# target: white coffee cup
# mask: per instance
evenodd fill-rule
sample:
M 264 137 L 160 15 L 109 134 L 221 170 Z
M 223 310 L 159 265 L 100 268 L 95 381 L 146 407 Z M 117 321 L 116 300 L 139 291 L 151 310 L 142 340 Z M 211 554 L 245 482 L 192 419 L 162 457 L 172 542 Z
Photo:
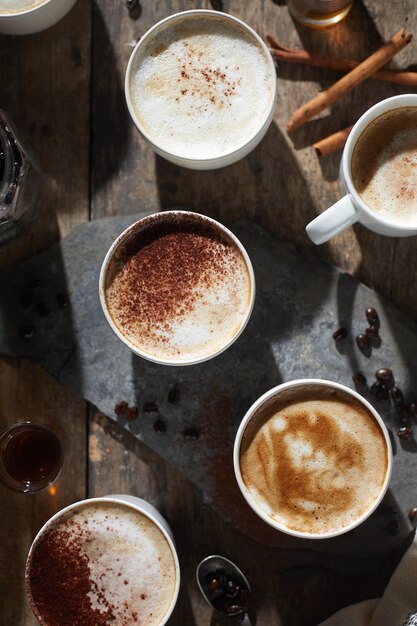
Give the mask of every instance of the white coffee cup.
M 37 0 L 37 4 L 25 10 L 2 13 L 0 9 L 0 33 L 12 35 L 22 35 L 35 33 L 46 29 L 53 25 L 63 18 L 75 4 L 76 0 L 47 0 L 43 2 Z
M 268 48 L 256 32 L 242 21 L 232 15 L 210 10 L 190 10 L 172 15 L 162 20 L 145 33 L 139 41 L 133 51 L 128 64 L 125 79 L 125 92 L 127 104 L 132 119 L 140 133 L 152 147 L 157 154 L 178 165 L 192 169 L 203 170 L 215 169 L 229 165 L 243 158 L 256 147 L 266 133 L 273 119 L 276 100 L 276 71 L 274 62 Z M 156 32 L 177 24 L 187 17 L 200 17 L 205 18 L 212 18 L 237 25 L 256 43 L 263 52 L 268 63 L 270 78 L 270 105 L 265 118 L 261 122 L 254 135 L 240 145 L 213 158 L 190 158 L 165 149 L 154 140 L 151 135 L 144 127 L 135 111 L 131 90 L 133 69 L 135 60 L 146 43 L 150 41 Z
M 346 195 L 307 225 L 306 231 L 310 239 L 316 244 L 322 244 L 354 223 L 359 222 L 372 231 L 382 235 L 398 237 L 417 235 L 417 223 L 405 223 L 390 219 L 372 210 L 362 199 L 355 188 L 352 178 L 351 165 L 352 155 L 357 141 L 361 134 L 374 119 L 391 110 L 402 107 L 417 107 L 417 94 L 407 94 L 392 97 L 384 100 L 371 107 L 356 123 L 350 133 L 343 151 L 340 169 L 340 184 Z
M 249 256 L 239 239 L 226 227 L 212 218 L 188 211 L 171 210 L 150 215 L 136 222 L 123 231 L 110 247 L 103 261 L 99 281 L 99 291 L 100 301 L 105 317 L 111 328 L 120 340 L 128 346 L 133 353 L 152 362 L 165 365 L 176 366 L 192 365 L 203 362 L 217 356 L 231 346 L 241 334 L 249 321 L 253 309 L 255 298 L 255 276 Z M 199 357 L 194 355 L 187 358 L 171 358 L 164 356 L 159 356 L 146 351 L 131 341 L 115 322 L 112 316 L 107 302 L 106 293 L 107 276 L 112 267 L 112 262 L 123 244 L 131 237 L 146 231 L 153 220 L 160 223 L 162 227 L 172 221 L 183 219 L 196 220 L 197 228 L 200 221 L 204 221 L 225 238 L 236 248 L 243 260 L 249 283 L 249 292 L 243 316 L 238 317 L 239 322 L 231 333 L 211 352 Z
M 45 623 L 37 608 L 35 601 L 32 595 L 30 583 L 30 569 L 33 555 L 39 542 L 48 530 L 52 529 L 57 522 L 62 518 L 69 516 L 72 512 L 76 512 L 85 506 L 105 504 L 118 504 L 138 512 L 149 519 L 159 530 L 165 539 L 172 553 L 175 570 L 175 587 L 173 597 L 162 622 L 159 624 L 162 626 L 168 621 L 175 607 L 178 596 L 180 584 L 180 568 L 172 531 L 167 522 L 155 507 L 148 502 L 135 496 L 120 494 L 114 494 L 103 497 L 91 498 L 74 503 L 66 507 L 58 512 L 49 519 L 39 531 L 33 541 L 27 557 L 25 578 L 26 584 L 26 590 L 31 608 L 41 625 Z
M 388 487 L 392 471 L 392 450 L 388 431 L 382 419 L 369 402 L 356 392 L 338 383 L 319 379 L 300 379 L 278 385 L 265 393 L 251 406 L 245 415 L 238 429 L 235 439 L 233 455 L 234 471 L 240 489 L 248 504 L 261 519 L 277 530 L 296 537 L 310 539 L 322 539 L 329 538 L 346 533 L 366 520 L 382 501 Z M 279 397 L 282 393 L 294 388 L 295 392 L 297 387 L 313 389 L 317 387 L 318 389 L 327 388 L 340 391 L 360 402 L 371 414 L 380 428 L 386 444 L 387 462 L 384 481 L 377 498 L 367 510 L 361 516 L 357 517 L 348 525 L 330 532 L 313 533 L 295 530 L 269 516 L 250 493 L 243 479 L 240 460 L 242 439 L 246 429 L 252 418 L 261 408 L 268 405 L 271 400 Z M 366 475 L 362 478 L 366 481 Z

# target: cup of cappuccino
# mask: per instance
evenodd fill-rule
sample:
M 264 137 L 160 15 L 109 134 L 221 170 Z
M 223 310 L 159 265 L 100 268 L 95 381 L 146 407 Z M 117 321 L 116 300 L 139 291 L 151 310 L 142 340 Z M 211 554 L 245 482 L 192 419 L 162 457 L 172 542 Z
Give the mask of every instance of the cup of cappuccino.
M 247 25 L 231 15 L 211 10 L 190 10 L 170 16 L 156 24 L 140 39 L 131 56 L 126 72 L 125 91 L 128 108 L 136 127 L 157 153 L 173 163 L 193 169 L 208 170 L 226 166 L 243 158 L 262 140 L 273 118 L 276 96 L 276 71 L 270 52 L 260 37 Z
M 50 27 L 64 17 L 76 2 L 76 0 L 0 0 L 0 33 L 14 35 L 32 34 Z
M 391 97 L 380 102 L 368 110 L 357 122 L 350 133 L 343 152 L 340 170 L 340 178 L 342 187 L 346 193 L 344 197 L 307 225 L 306 231 L 311 240 L 317 244 L 323 243 L 355 222 L 359 222 L 376 233 L 389 236 L 403 237 L 417 234 L 417 93 Z
M 243 331 L 251 315 L 255 296 L 255 280 L 251 261 L 243 246 L 234 234 L 215 220 L 193 212 L 176 210 L 162 212 L 143 218 L 125 230 L 111 246 L 103 262 L 99 283 L 100 300 L 106 319 L 114 332 L 135 354 L 157 363 L 168 365 L 190 365 L 215 357 L 231 345 Z
M 166 521 L 152 505 L 136 496 L 112 495 L 107 497 L 93 498 L 72 504 L 56 514 L 41 528 L 30 549 L 26 564 L 26 590 L 31 607 L 41 626 L 73 626 L 77 624 L 113 624 L 117 626 L 128 624 L 145 624 L 149 626 L 163 626 L 168 620 L 176 604 L 180 581 L 180 569 L 171 531 Z
M 234 470 L 241 491 L 247 502 L 259 517 L 276 529 L 299 538 L 323 539 L 333 537 L 349 531 L 364 521 L 379 505 L 388 487 L 392 468 L 392 451 L 388 432 L 381 418 L 369 402 L 354 391 L 340 384 L 318 379 L 302 379 L 279 385 L 267 392 L 254 403 L 242 420 L 236 436 L 234 448 Z

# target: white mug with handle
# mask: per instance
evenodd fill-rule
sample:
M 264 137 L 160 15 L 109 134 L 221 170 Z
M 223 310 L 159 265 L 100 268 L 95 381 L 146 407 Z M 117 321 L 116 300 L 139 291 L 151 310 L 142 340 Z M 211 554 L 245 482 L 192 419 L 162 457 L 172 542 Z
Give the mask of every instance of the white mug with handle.
M 382 235 L 398 237 L 417 235 L 417 215 L 414 223 L 395 220 L 373 210 L 364 202 L 355 187 L 352 176 L 351 165 L 353 151 L 360 136 L 372 121 L 384 114 L 392 110 L 403 107 L 417 107 L 417 94 L 407 94 L 392 97 L 379 102 L 362 115 L 356 123 L 350 133 L 343 152 L 340 168 L 340 178 L 341 186 L 346 195 L 308 224 L 306 230 L 309 237 L 315 244 L 322 244 L 354 223 L 359 222 L 372 231 Z

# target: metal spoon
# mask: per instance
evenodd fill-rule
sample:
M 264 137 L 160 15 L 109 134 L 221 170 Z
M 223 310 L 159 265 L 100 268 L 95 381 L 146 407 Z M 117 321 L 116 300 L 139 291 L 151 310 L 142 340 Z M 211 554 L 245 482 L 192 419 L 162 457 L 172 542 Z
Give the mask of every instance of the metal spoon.
M 246 589 L 250 594 L 250 586 L 247 579 L 239 568 L 227 558 L 217 555 L 213 555 L 207 557 L 200 562 L 196 570 L 196 576 L 198 585 L 203 596 L 207 602 L 214 610 L 219 611 L 213 602 L 210 596 L 209 585 L 210 578 L 212 579 L 216 578 L 216 575 L 222 573 L 229 579 L 233 580 L 242 589 Z M 242 607 L 246 613 L 243 616 L 238 618 L 240 626 L 253 626 L 247 613 L 247 607 Z M 237 618 L 235 619 L 225 611 L 220 611 L 222 614 L 227 615 L 237 624 Z

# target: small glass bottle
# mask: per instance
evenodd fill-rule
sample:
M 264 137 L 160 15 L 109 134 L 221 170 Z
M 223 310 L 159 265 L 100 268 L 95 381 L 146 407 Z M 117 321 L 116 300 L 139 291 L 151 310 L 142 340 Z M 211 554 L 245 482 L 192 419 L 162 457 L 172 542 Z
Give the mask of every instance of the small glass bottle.
M 15 238 L 25 231 L 35 216 L 40 187 L 40 176 L 39 169 L 34 159 L 17 130 L 5 112 L 0 109 L 0 246 Z
M 347 16 L 353 4 L 353 0 L 288 0 L 288 8 L 291 14 L 297 21 L 306 26 L 314 28 L 325 28 L 336 24 Z

